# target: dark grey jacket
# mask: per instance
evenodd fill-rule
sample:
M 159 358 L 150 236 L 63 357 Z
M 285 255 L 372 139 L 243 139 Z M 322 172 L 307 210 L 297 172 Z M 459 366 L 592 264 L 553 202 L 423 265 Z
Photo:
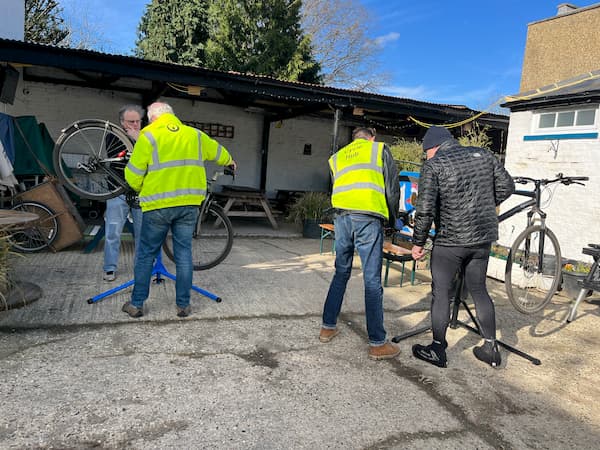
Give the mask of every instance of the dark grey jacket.
M 415 217 L 414 244 L 424 246 L 432 223 L 436 225 L 435 245 L 450 246 L 471 246 L 495 241 L 498 237 L 498 223 L 496 207 L 514 192 L 514 183 L 510 175 L 490 151 L 476 147 L 461 147 L 455 139 L 443 142 L 434 157 L 424 163 L 419 181 L 419 190 Z

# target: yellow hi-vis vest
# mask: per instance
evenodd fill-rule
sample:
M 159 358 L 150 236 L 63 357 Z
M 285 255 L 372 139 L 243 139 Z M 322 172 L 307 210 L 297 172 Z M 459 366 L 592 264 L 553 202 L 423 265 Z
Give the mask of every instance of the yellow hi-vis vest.
M 332 207 L 345 210 L 372 213 L 387 219 L 389 215 L 385 193 L 385 185 L 383 171 L 383 160 L 382 156 L 384 144 L 380 142 L 373 142 L 363 139 L 356 139 L 348 145 L 342 148 L 329 159 L 329 165 L 334 179 L 332 197 Z
M 206 196 L 207 187 L 204 160 L 211 160 L 220 165 L 229 165 L 233 161 L 228 151 L 217 142 L 201 131 L 185 125 L 172 114 L 163 114 L 141 131 L 128 164 L 125 169 L 125 177 L 127 182 L 139 195 L 140 206 L 144 212 L 167 207 L 200 205 Z

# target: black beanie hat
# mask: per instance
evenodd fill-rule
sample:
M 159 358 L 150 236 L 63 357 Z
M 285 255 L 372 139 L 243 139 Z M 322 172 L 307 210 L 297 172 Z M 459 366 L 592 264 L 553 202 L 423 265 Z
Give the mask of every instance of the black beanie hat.
M 424 136 L 423 141 L 423 150 L 426 151 L 432 148 L 440 145 L 445 141 L 453 138 L 450 132 L 446 128 L 438 126 L 431 126 L 427 131 Z

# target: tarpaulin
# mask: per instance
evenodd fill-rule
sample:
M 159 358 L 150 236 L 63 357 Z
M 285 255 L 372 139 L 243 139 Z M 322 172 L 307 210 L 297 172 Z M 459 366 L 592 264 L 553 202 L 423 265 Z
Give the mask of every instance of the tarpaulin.
M 14 163 L 15 154 L 14 145 L 14 132 L 13 117 L 2 113 L 0 113 L 0 142 L 2 143 L 7 156 L 11 163 Z
M 55 175 L 52 160 L 52 155 L 54 143 L 47 130 L 45 124 L 39 124 L 34 116 L 23 116 L 14 118 L 14 145 L 15 153 L 14 172 L 16 176 L 25 175 Z

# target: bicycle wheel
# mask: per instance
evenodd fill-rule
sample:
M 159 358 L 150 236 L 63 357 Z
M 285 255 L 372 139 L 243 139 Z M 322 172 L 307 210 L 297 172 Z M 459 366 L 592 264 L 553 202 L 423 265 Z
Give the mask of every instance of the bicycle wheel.
M 133 146 L 132 141 L 122 129 L 107 121 L 95 120 L 84 120 L 72 124 L 64 130 L 58 139 L 53 151 L 53 165 L 59 179 L 70 191 L 83 198 L 94 200 L 106 200 L 117 196 L 123 193 L 127 187 L 123 173 Z
M 513 244 L 508 256 L 505 273 L 505 287 L 510 301 L 519 312 L 529 314 L 542 310 L 549 302 L 558 289 L 561 271 L 561 255 L 558 241 L 552 230 L 536 225 L 527 228 L 519 235 Z
M 30 253 L 39 251 L 51 245 L 58 235 L 58 223 L 55 213 L 49 208 L 42 204 L 37 202 L 30 201 L 15 205 L 12 209 L 36 214 L 40 218 L 32 222 L 25 224 L 25 226 L 14 231 L 8 238 L 8 240 L 12 248 L 17 251 Z
M 230 220 L 220 206 L 212 202 L 198 220 L 192 242 L 192 255 L 194 267 L 196 271 L 209 269 L 221 263 L 229 254 L 233 243 L 233 228 Z M 174 261 L 172 236 L 168 235 L 163 245 L 163 248 L 168 258 Z

